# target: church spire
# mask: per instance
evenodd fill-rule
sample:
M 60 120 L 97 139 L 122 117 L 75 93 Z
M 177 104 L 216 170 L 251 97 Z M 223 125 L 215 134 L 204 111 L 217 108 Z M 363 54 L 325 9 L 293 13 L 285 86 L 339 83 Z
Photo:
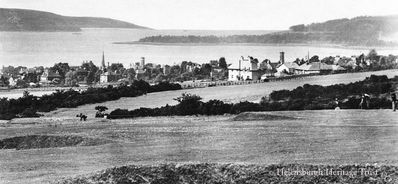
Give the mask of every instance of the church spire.
M 101 64 L 103 69 L 105 69 L 106 65 L 105 67 L 105 59 L 104 52 L 103 50 L 102 59 L 102 63 Z

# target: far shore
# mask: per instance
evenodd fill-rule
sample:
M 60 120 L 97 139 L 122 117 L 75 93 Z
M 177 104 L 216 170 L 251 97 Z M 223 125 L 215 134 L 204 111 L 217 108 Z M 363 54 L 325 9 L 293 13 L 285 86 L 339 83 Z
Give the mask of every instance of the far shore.
M 321 47 L 330 48 L 339 48 L 362 49 L 375 49 L 373 48 L 382 49 L 394 49 L 398 48 L 398 45 L 394 46 L 371 46 L 349 45 L 340 44 L 324 43 L 292 43 L 280 44 L 258 43 L 175 43 L 153 42 L 148 42 L 133 41 L 129 42 L 114 42 L 111 44 L 116 44 L 137 45 L 154 45 L 185 46 L 238 46 L 274 46 L 278 47 L 287 46 L 297 47 L 302 46 Z

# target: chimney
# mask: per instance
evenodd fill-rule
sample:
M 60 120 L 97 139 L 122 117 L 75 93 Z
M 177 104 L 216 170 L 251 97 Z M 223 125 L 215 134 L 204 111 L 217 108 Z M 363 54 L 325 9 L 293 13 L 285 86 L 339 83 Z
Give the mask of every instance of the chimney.
M 280 52 L 280 61 L 278 61 L 282 64 L 283 64 L 285 60 L 284 57 L 284 52 Z

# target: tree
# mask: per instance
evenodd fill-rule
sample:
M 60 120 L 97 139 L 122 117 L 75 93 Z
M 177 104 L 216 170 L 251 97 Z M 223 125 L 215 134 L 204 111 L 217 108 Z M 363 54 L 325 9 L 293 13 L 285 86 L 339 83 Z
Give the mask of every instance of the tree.
M 223 69 L 227 69 L 227 65 L 226 60 L 224 57 L 221 57 L 219 60 L 219 67 Z
M 105 114 L 103 112 L 109 109 L 105 106 L 97 106 L 96 105 L 95 110 L 97 110 L 95 117 L 104 117 Z
M 77 72 L 75 71 L 70 71 L 66 73 L 65 76 L 65 85 L 70 86 L 75 86 L 77 83 Z
M 180 66 L 181 70 L 180 73 L 182 73 L 186 72 L 188 63 L 187 61 L 183 61 L 181 64 L 181 68 Z
M 96 81 L 96 73 L 98 72 L 99 68 L 91 61 L 89 62 L 84 62 L 81 67 L 82 68 L 86 71 L 88 72 L 86 80 L 87 83 L 90 84 Z
M 161 81 L 165 80 L 165 76 L 162 74 L 160 73 L 156 76 L 155 81 L 156 82 L 163 82 Z
M 334 64 L 334 58 L 331 56 L 327 57 L 326 57 L 321 60 L 321 62 L 326 64 L 330 65 Z
M 27 107 L 24 111 L 23 109 L 23 112 L 19 114 L 21 118 L 22 117 L 41 117 L 39 116 L 41 115 L 37 114 L 37 110 L 31 107 L 28 108 Z
M 20 87 L 25 88 L 29 86 L 24 80 L 20 79 L 18 79 L 16 83 L 17 86 Z
M 200 73 L 203 75 L 208 76 L 210 76 L 210 73 L 212 69 L 211 65 L 208 63 L 202 65 Z
M 319 56 L 315 55 L 311 57 L 309 61 L 309 63 L 318 62 L 319 62 Z
M 372 61 L 378 60 L 378 56 L 379 57 L 375 49 L 371 49 L 373 50 L 370 50 L 367 56 L 366 57 L 366 58 L 371 60 Z
M 2 75 L 0 78 L 0 84 L 4 84 L 2 85 L 7 86 L 9 85 L 9 79 L 5 77 Z
M 118 63 L 112 63 L 110 67 L 110 70 L 113 71 L 114 71 L 121 74 L 123 73 L 125 69 L 123 65 L 124 64 Z
M 179 65 L 173 65 L 170 69 L 170 75 L 172 76 L 176 76 L 180 75 L 181 69 Z
M 100 112 L 103 112 L 109 109 L 105 106 L 96 106 L 95 109 L 96 110 Z
M 301 65 L 302 64 L 300 59 L 298 58 L 295 59 L 297 60 L 292 61 L 298 65 Z
M 365 55 L 363 54 L 362 54 L 356 58 L 356 63 L 359 67 L 361 65 L 366 65 L 365 59 Z
M 289 29 L 292 31 L 297 32 L 302 32 L 307 31 L 307 29 L 305 25 L 303 24 L 298 24 L 300 25 L 295 25 L 290 27 Z
M 62 80 L 66 79 L 65 78 L 66 73 L 70 70 L 69 64 L 68 63 L 64 63 L 60 62 L 61 63 L 57 63 L 52 67 L 49 69 L 54 72 L 58 72 L 61 77 Z
M 15 78 L 19 75 L 19 73 L 18 69 L 13 67 L 14 66 L 10 66 L 6 67 L 3 67 L 2 71 L 4 74 L 8 74 L 8 76 Z
M 123 74 L 123 76 L 124 76 L 130 81 L 134 80 L 135 78 L 136 73 L 134 69 L 132 68 L 128 68 L 130 69 L 125 70 Z
M 183 93 L 182 96 L 175 98 L 174 100 L 178 101 L 180 103 L 175 107 L 177 107 L 177 111 L 179 114 L 180 115 L 189 115 L 200 114 L 200 108 L 202 104 L 203 103 L 199 100 L 203 99 L 200 96 L 192 94 L 187 93 Z
M 194 94 L 186 93 L 181 93 L 183 94 L 179 97 L 172 99 L 180 103 L 182 102 L 189 101 L 200 101 L 202 98 L 199 96 Z

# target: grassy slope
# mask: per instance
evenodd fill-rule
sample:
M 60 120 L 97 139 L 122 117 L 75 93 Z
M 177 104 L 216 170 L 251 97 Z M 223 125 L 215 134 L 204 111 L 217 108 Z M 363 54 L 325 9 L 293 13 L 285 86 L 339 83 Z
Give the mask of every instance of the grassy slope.
M 353 165 L 341 166 L 320 166 L 296 164 L 284 165 L 272 165 L 268 166 L 262 165 L 248 165 L 226 164 L 211 164 L 203 163 L 201 164 L 184 164 L 182 165 L 168 164 L 156 166 L 125 166 L 117 168 L 112 168 L 92 176 L 65 180 L 60 182 L 64 184 L 77 183 L 169 183 L 173 183 L 177 184 L 188 183 L 280 183 L 380 183 L 389 182 L 393 183 L 397 181 L 398 177 L 397 167 L 391 166 L 373 167 L 375 166 L 357 166 Z M 292 175 L 288 176 L 280 174 L 282 169 L 286 171 L 288 170 L 297 171 L 323 171 L 324 175 Z M 343 171 L 347 174 L 330 174 L 329 170 L 338 171 Z M 366 175 L 364 171 L 369 172 Z

